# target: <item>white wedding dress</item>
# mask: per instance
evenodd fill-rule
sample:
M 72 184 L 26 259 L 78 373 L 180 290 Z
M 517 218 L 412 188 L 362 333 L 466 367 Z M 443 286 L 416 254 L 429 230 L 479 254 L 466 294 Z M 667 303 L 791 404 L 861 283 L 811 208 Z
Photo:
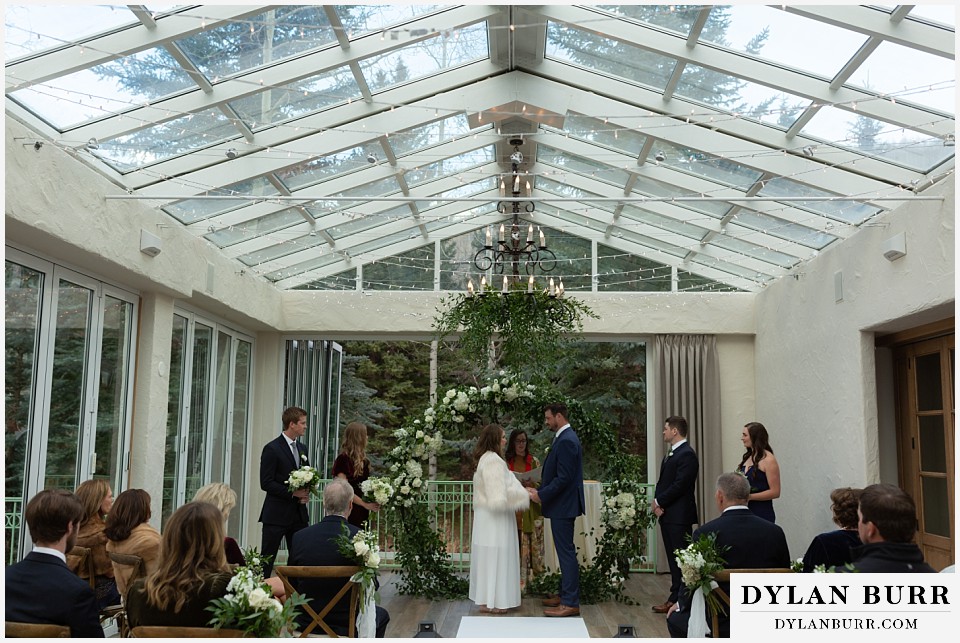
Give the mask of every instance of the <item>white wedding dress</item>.
M 492 609 L 507 609 L 521 605 L 520 587 L 519 546 L 515 511 L 528 508 L 530 496 L 501 458 L 491 450 L 481 457 L 474 478 L 474 506 L 469 587 L 469 598 L 477 604 Z

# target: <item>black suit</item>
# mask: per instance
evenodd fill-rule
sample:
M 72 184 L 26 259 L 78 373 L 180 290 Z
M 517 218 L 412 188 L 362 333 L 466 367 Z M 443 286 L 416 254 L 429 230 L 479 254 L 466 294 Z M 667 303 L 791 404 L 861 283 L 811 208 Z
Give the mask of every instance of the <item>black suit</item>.
M 687 539 L 698 519 L 695 491 L 699 468 L 698 457 L 688 442 L 684 442 L 673 450 L 672 454 L 664 458 L 655 491 L 655 499 L 664 512 L 659 521 L 671 576 L 669 602 L 677 602 L 682 582 L 680 570 L 675 559 L 674 550 L 687 547 Z
M 31 551 L 21 562 L 6 568 L 5 593 L 5 620 L 15 622 L 64 625 L 69 626 L 72 638 L 103 638 L 104 634 L 99 622 L 99 614 L 95 594 L 88 583 L 70 571 L 64 562 L 55 556 Z
M 744 504 L 741 508 L 730 508 L 719 517 L 699 527 L 693 534 L 693 539 L 697 540 L 701 534 L 717 533 L 716 544 L 721 550 L 721 557 L 726 561 L 725 568 L 789 568 L 791 562 L 785 536 L 781 527 L 755 515 Z M 668 616 L 667 625 L 672 637 L 686 637 L 692 597 L 684 585 L 680 591 L 679 610 Z M 720 614 L 719 622 L 720 636 L 729 639 L 729 609 L 726 615 Z M 720 583 L 720 588 L 729 595 L 729 583 Z
M 349 524 L 345 518 L 335 515 L 324 516 L 320 522 L 298 532 L 294 535 L 289 560 L 289 565 L 322 566 L 351 566 L 357 563 L 345 557 L 339 551 L 336 540 L 343 532 L 343 526 L 347 525 L 351 537 L 359 531 L 357 527 Z M 301 579 L 291 579 L 291 583 L 299 593 L 309 598 L 311 608 L 319 613 L 323 608 L 343 586 L 344 581 L 340 579 Z M 347 593 L 325 617 L 324 621 L 342 636 L 346 636 L 349 619 L 349 593 Z M 387 625 L 390 619 L 389 615 L 384 608 L 376 606 L 376 638 L 384 638 Z M 312 619 L 303 611 L 298 619 L 301 628 L 306 627 Z
M 294 470 L 309 463 L 305 449 L 297 442 L 297 448 L 300 455 L 300 463 L 296 462 L 285 437 L 282 433 L 275 439 L 267 443 L 262 450 L 260 465 L 260 488 L 267 492 L 258 521 L 263 523 L 261 553 L 265 556 L 271 556 L 271 562 L 264 566 L 265 578 L 271 575 L 274 560 L 284 537 L 289 551 L 292 545 L 293 534 L 308 525 L 308 514 L 306 506 L 289 491 L 286 481 Z

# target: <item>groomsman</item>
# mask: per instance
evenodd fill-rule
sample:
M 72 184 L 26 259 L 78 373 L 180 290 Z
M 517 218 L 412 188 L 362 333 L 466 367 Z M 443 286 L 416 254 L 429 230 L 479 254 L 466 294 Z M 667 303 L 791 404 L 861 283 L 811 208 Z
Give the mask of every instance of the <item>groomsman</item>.
M 309 463 L 305 449 L 297 440 L 306 432 L 306 411 L 298 407 L 289 407 L 282 413 L 283 432 L 277 438 L 267 443 L 262 450 L 260 465 L 260 488 L 267 492 L 258 521 L 263 523 L 261 553 L 265 556 L 270 556 L 270 562 L 264 566 L 264 576 L 269 578 L 282 540 L 286 539 L 287 551 L 291 550 L 294 533 L 308 526 L 308 515 L 306 504 L 309 498 L 309 492 L 306 488 L 290 492 L 286 481 L 294 470 Z
M 651 606 L 655 613 L 666 614 L 677 601 L 682 582 L 681 572 L 673 551 L 687 547 L 687 538 L 692 532 L 694 523 L 699 522 L 695 496 L 695 488 L 700 463 L 695 452 L 687 441 L 688 425 L 685 417 L 673 416 L 666 419 L 663 430 L 663 439 L 670 447 L 662 463 L 660 475 L 655 488 L 655 496 L 652 502 L 652 510 L 659 519 L 663 541 L 666 551 L 671 578 L 670 594 L 663 604 Z

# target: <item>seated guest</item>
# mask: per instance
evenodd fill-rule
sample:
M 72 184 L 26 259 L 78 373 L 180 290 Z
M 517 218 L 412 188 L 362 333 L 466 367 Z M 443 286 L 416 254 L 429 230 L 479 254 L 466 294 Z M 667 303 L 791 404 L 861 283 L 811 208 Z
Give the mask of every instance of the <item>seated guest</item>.
M 162 534 L 159 568 L 144 579 L 139 579 L 130 586 L 126 601 L 127 617 L 131 628 L 143 625 L 166 625 L 188 627 L 207 627 L 213 615 L 207 609 L 211 600 L 225 595 L 232 576 L 225 558 L 222 514 L 211 503 L 191 502 L 177 509 L 170 518 Z
M 289 565 L 328 566 L 351 566 L 357 563 L 345 557 L 339 552 L 336 540 L 343 532 L 343 525 L 347 525 L 351 536 L 360 530 L 347 522 L 352 508 L 354 493 L 349 483 L 341 478 L 335 478 L 325 486 L 323 494 L 324 517 L 320 522 L 295 533 L 289 559 Z M 290 580 L 297 592 L 308 598 L 311 608 L 319 613 L 343 586 L 344 579 L 317 579 L 298 578 Z M 344 636 L 348 634 L 349 612 L 349 591 L 323 619 L 339 635 Z M 376 638 L 383 638 L 390 618 L 386 609 L 376 606 Z M 302 629 L 308 626 L 311 620 L 305 609 L 298 619 L 298 625 Z
M 803 572 L 810 573 L 819 565 L 823 565 L 828 570 L 835 566 L 841 566 L 852 561 L 851 548 L 860 546 L 861 542 L 859 537 L 857 508 L 861 489 L 847 487 L 833 490 L 830 495 L 833 520 L 841 529 L 819 534 L 813 539 L 803 557 Z
M 721 551 L 721 556 L 725 561 L 725 568 L 788 568 L 791 562 L 784 532 L 778 525 L 754 514 L 748 507 L 750 485 L 745 477 L 737 473 L 724 473 L 717 478 L 715 498 L 718 509 L 721 513 L 719 517 L 700 526 L 692 535 L 694 542 L 703 534 L 716 533 L 716 545 Z M 692 597 L 686 586 L 681 585 L 678 603 L 669 609 L 667 624 L 671 637 L 684 639 L 687 635 Z M 721 612 L 719 620 L 720 637 L 729 638 L 729 609 L 726 614 Z M 720 583 L 720 587 L 729 595 L 729 583 Z M 699 618 L 708 617 L 709 612 L 705 611 Z
M 99 609 L 120 603 L 120 597 L 114 577 L 114 570 L 106 550 L 107 538 L 104 533 L 105 527 L 104 516 L 110 512 L 113 504 L 113 495 L 109 483 L 102 479 L 94 479 L 83 482 L 76 490 L 75 494 L 85 508 L 86 518 L 80 529 L 76 544 L 77 546 L 89 548 L 93 562 L 95 578 L 95 590 Z M 89 580 L 87 569 L 74 569 L 80 577 Z M 69 560 L 75 568 L 77 562 Z M 68 560 L 74 558 L 68 556 Z
M 25 517 L 34 548 L 22 561 L 7 568 L 5 582 L 5 620 L 12 622 L 64 625 L 70 628 L 71 638 L 103 638 L 104 634 L 99 622 L 99 613 L 94 592 L 88 582 L 83 581 L 67 568 L 65 552 L 74 546 L 81 522 L 86 518 L 84 508 L 75 495 L 63 490 L 43 490 L 31 499 L 25 508 Z
M 923 553 L 913 541 L 917 530 L 918 523 L 913 499 L 897 486 L 889 484 L 874 484 L 865 488 L 859 497 L 858 520 L 859 537 L 863 544 L 852 551 L 852 565 L 833 568 L 837 572 L 892 573 L 912 572 L 935 573 L 934 569 L 924 562 Z
M 143 565 L 142 576 L 150 575 L 158 569 L 161 535 L 156 529 L 148 524 L 151 514 L 149 493 L 142 489 L 130 489 L 119 494 L 107 519 L 104 533 L 107 538 L 106 551 L 112 553 L 138 556 L 142 561 Z M 125 597 L 134 570 L 132 566 L 119 564 L 112 561 L 118 592 Z
M 207 502 L 217 507 L 222 512 L 224 524 L 226 528 L 230 513 L 237 501 L 237 495 L 229 486 L 221 482 L 215 482 L 204 486 L 198 490 L 194 498 L 195 502 Z M 225 536 L 225 549 L 227 562 L 232 565 L 243 565 L 245 561 L 243 553 L 235 539 Z

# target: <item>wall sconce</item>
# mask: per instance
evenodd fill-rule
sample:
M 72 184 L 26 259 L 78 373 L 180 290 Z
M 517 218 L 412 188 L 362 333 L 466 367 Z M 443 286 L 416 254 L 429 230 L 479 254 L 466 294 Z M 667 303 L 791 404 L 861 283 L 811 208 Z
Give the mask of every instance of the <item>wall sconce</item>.
M 906 250 L 905 233 L 902 232 L 888 239 L 882 244 L 881 248 L 884 258 L 892 262 L 905 256 L 907 252 Z
M 141 229 L 140 251 L 150 257 L 155 257 L 160 254 L 162 247 L 162 241 L 158 236 L 146 230 Z

